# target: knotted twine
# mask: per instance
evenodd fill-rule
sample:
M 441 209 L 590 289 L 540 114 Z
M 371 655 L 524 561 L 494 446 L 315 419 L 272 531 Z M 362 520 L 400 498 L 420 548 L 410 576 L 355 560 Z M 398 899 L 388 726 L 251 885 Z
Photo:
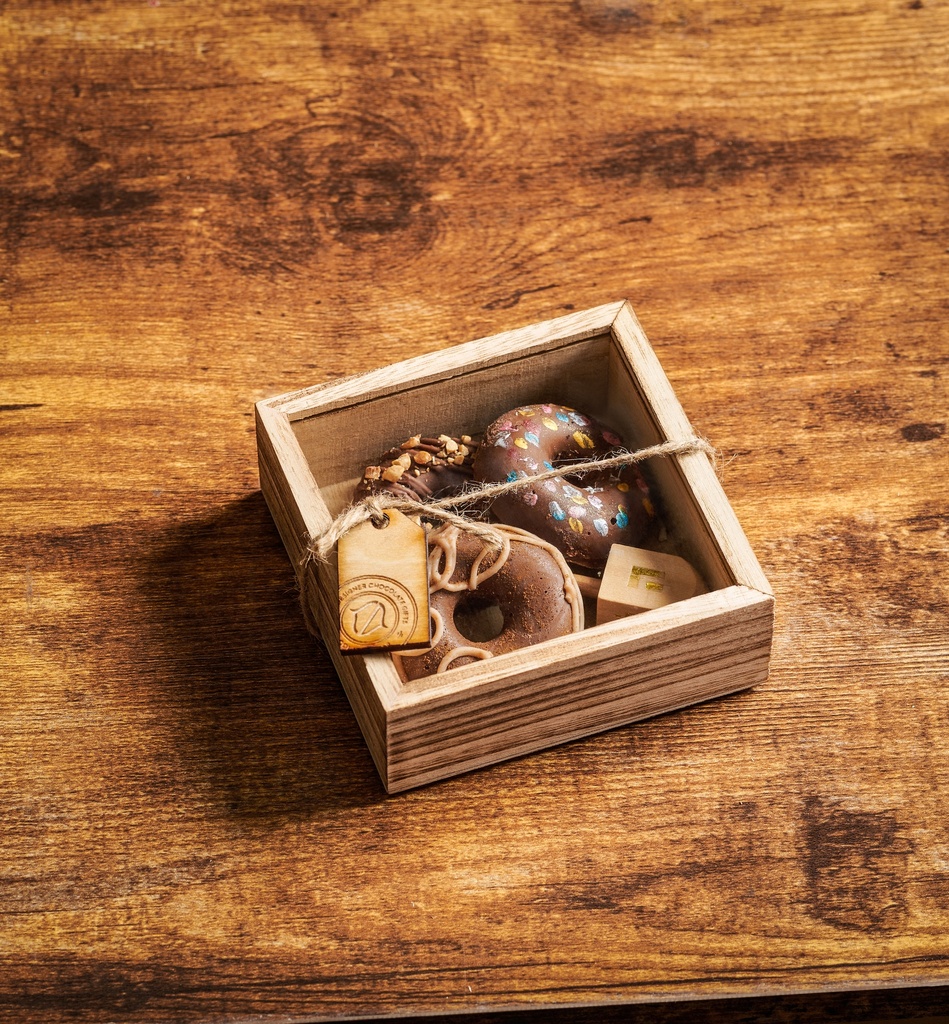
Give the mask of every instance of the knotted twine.
M 530 488 L 547 480 L 626 467 L 651 458 L 702 452 L 714 461 L 718 453 L 708 441 L 695 434 L 631 452 L 622 450 L 611 456 L 575 463 L 566 464 L 535 474 L 500 483 L 475 485 L 449 497 L 428 501 L 396 495 L 383 491 L 372 494 L 350 505 L 337 516 L 326 530 L 317 536 L 307 538 L 305 555 L 300 565 L 301 581 L 301 603 L 308 630 L 319 637 L 319 628 L 313 616 L 308 594 L 316 579 L 313 563 L 326 563 L 341 537 L 360 524 L 370 520 L 378 529 L 388 525 L 387 509 L 451 524 L 476 536 L 491 549 L 499 551 L 503 542 L 501 533 L 492 524 L 453 511 L 458 507 L 492 500 L 500 496 Z

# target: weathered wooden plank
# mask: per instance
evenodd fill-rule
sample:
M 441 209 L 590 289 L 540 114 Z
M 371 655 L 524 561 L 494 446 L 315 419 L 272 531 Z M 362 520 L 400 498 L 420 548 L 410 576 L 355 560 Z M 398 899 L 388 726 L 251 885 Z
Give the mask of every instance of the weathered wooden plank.
M 0 93 L 0 479 L 0 1018 L 21 1021 L 229 1021 L 500 1009 L 647 1000 L 629 1019 L 667 1023 L 705 1012 L 680 1000 L 730 996 L 718 1019 L 931 1016 L 942 1013 L 947 974 L 947 608 L 940 574 L 949 545 L 945 487 L 948 334 L 945 301 L 949 11 L 943 4 L 809 0 L 793 5 L 566 0 L 488 4 L 234 2 L 214 12 L 181 4 L 16 0 L 4 4 Z M 253 411 L 257 401 L 629 296 L 692 424 L 725 453 L 724 489 L 777 596 L 770 680 L 749 691 L 386 799 L 329 657 L 303 630 L 294 575 L 258 490 Z M 918 986 L 903 1004 L 890 986 Z

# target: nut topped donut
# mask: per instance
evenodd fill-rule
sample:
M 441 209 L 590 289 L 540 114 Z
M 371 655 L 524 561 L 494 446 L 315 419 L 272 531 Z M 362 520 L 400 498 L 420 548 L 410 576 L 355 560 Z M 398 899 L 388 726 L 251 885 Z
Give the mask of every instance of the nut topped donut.
M 458 493 L 471 481 L 473 455 L 479 445 L 468 434 L 456 439 L 443 434 L 436 438 L 416 435 L 388 451 L 378 459 L 378 465 L 367 466 L 354 494 L 356 501 L 381 490 L 403 498 L 422 500 L 444 497 Z
M 429 532 L 429 604 L 433 627 L 431 647 L 421 651 L 403 651 L 392 654 L 394 662 L 404 681 L 420 678 L 575 632 L 583 628 L 583 601 L 578 586 L 562 555 L 551 545 L 527 532 L 503 525 L 497 527 L 504 541 L 500 554 L 490 550 L 480 538 L 449 523 Z
M 634 464 L 620 469 L 584 473 L 582 480 L 559 477 L 496 498 L 490 510 L 501 522 L 527 530 L 555 545 L 571 564 L 596 569 L 603 568 L 613 543 L 639 547 L 655 515 L 646 480 Z M 615 455 L 624 447 L 623 440 L 590 417 L 566 406 L 542 404 L 519 407 L 500 417 L 488 427 L 472 465 L 475 479 L 484 482 L 508 482 L 574 463 Z

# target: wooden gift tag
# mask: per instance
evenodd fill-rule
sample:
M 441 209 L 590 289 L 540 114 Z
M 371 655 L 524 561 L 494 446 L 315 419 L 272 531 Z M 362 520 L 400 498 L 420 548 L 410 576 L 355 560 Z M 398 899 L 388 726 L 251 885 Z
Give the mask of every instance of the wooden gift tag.
M 424 527 L 396 510 L 386 509 L 388 526 L 380 528 L 367 521 L 346 532 L 338 542 L 340 649 L 345 652 L 428 646 L 432 637 L 428 595 L 427 541 Z
M 678 556 L 616 544 L 612 546 L 597 596 L 597 624 L 673 603 L 706 592 L 701 578 L 688 562 Z

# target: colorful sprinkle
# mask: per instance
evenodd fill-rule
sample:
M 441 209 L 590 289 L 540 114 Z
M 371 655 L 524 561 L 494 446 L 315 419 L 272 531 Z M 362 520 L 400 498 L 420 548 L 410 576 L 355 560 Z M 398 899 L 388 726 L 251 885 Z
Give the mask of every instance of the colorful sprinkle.
M 579 520 L 575 518 L 569 518 L 569 525 L 573 531 L 579 534 L 583 534 L 583 523 Z
M 621 447 L 623 444 L 622 438 L 612 432 L 607 430 L 603 430 L 602 435 L 605 441 L 612 446 Z
M 601 536 L 607 536 L 609 530 L 609 526 L 605 519 L 601 518 L 593 519 L 593 526 Z
M 552 407 L 549 405 L 542 405 L 541 408 L 544 413 L 549 415 L 552 411 Z
M 629 519 L 624 506 L 619 506 L 615 519 L 616 521 L 616 525 L 621 529 L 625 529 L 629 523 Z
M 551 462 L 545 460 L 543 464 L 546 469 L 552 472 L 555 468 Z
M 542 420 L 543 425 L 547 428 L 551 430 L 558 430 L 558 425 L 556 421 L 548 416 L 545 416 Z
M 652 517 L 655 516 L 655 509 L 652 503 L 649 498 L 642 498 L 642 505 L 648 516 Z
M 538 448 L 540 442 L 537 434 L 531 431 L 527 431 L 524 436 L 528 442 Z
M 558 411 L 555 415 L 557 420 L 563 423 L 570 423 L 570 418 L 568 414 L 562 411 Z
M 549 507 L 551 516 L 557 521 L 562 521 L 566 518 L 566 514 L 561 507 L 556 501 L 551 501 Z
M 513 482 L 518 479 L 520 473 L 516 470 L 512 470 L 507 473 L 506 482 L 509 483 Z
M 625 482 L 619 482 L 616 486 L 618 490 L 625 493 L 629 490 L 629 484 Z
M 528 447 L 528 442 L 522 437 L 518 437 L 514 439 L 514 445 L 523 450 L 526 450 Z
M 588 435 L 576 430 L 572 436 L 574 440 L 581 449 L 591 449 L 595 447 L 594 443 Z
M 522 501 L 527 505 L 531 507 L 536 506 L 538 499 L 538 495 L 532 491 L 522 493 Z
M 603 508 L 603 501 L 593 494 L 589 494 L 587 499 L 590 505 L 598 510 Z

